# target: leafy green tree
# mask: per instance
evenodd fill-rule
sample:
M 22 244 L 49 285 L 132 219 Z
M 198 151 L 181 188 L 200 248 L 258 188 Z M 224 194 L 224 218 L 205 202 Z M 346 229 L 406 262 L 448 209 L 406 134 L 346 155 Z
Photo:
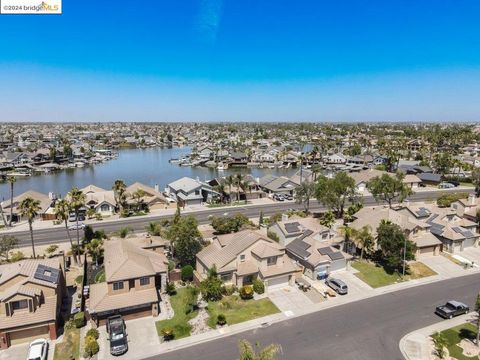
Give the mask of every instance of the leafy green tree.
M 355 203 L 359 201 L 358 196 L 356 192 L 354 179 L 349 176 L 344 172 L 338 172 L 332 179 L 328 178 L 324 176 L 320 176 L 317 181 L 316 190 L 315 195 L 318 201 L 336 213 L 339 218 L 343 217 L 345 205 L 349 202 Z
M 45 252 L 50 256 L 58 250 L 58 245 L 55 244 L 51 244 L 53 245 L 49 245 L 46 249 Z
M 282 349 L 279 344 L 272 344 L 268 346 L 261 349 L 258 344 L 255 347 L 250 343 L 246 340 L 239 340 L 239 354 L 240 356 L 239 360 L 277 360 L 277 355 Z
M 172 242 L 174 253 L 182 265 L 195 265 L 196 255 L 202 248 L 201 239 L 201 235 L 198 229 L 198 223 L 195 217 L 191 216 L 187 216 L 185 217 L 180 217 L 177 223 L 173 223 L 167 230 L 167 238 Z
M 36 258 L 35 247 L 33 233 L 33 222 L 35 218 L 38 214 L 41 209 L 40 205 L 40 201 L 34 199 L 29 196 L 21 201 L 20 206 L 19 204 L 20 213 L 22 217 L 26 217 L 28 221 L 30 234 L 33 257 Z
M 131 196 L 135 203 L 135 208 L 137 212 L 142 210 L 143 198 L 145 195 L 145 191 L 142 189 L 138 189 L 132 193 Z
M 264 220 L 264 215 L 263 211 L 260 211 L 259 220 L 259 229 L 262 224 L 263 224 Z
M 9 260 L 9 252 L 18 246 L 19 243 L 17 238 L 13 236 L 9 235 L 5 235 L 0 238 L 0 256 L 4 258 L 7 263 Z
M 404 185 L 403 180 L 404 176 L 401 172 L 397 172 L 394 176 L 387 174 L 383 174 L 372 179 L 367 183 L 367 188 L 371 193 L 377 202 L 382 201 L 386 201 L 391 209 L 392 203 L 395 201 L 403 202 L 407 197 L 414 193 L 405 183 Z
M 309 211 L 311 197 L 312 198 L 315 196 L 316 192 L 316 187 L 315 183 L 308 181 L 303 181 L 302 183 L 295 188 L 295 201 L 299 204 L 303 204 L 304 206 L 305 212 L 308 213 Z
M 222 292 L 222 288 L 223 284 L 221 279 L 218 276 L 217 271 L 215 265 L 210 269 L 209 269 L 207 278 L 201 282 L 200 287 L 201 292 L 204 299 L 208 301 L 217 301 L 221 300 L 223 295 Z
M 181 275 L 182 281 L 191 281 L 193 280 L 193 276 L 194 270 L 192 266 L 191 265 L 187 265 L 181 268 Z
M 415 252 L 416 248 L 414 243 L 406 238 L 405 234 L 399 226 L 388 221 L 382 220 L 382 221 L 377 229 L 377 243 L 380 248 L 385 268 L 391 271 L 398 271 L 402 268 L 404 255 L 404 251 L 405 249 L 405 260 L 407 261 L 415 259 Z
M 222 216 L 218 217 L 214 216 L 212 218 L 212 226 L 216 231 L 217 233 L 224 234 L 233 232 L 237 232 L 245 225 L 249 223 L 249 219 L 244 215 L 239 213 L 232 216 Z
M 447 152 L 443 152 L 435 154 L 434 159 L 434 165 L 436 169 L 436 172 L 442 175 L 443 176 L 448 173 L 453 165 L 453 160 L 451 155 Z

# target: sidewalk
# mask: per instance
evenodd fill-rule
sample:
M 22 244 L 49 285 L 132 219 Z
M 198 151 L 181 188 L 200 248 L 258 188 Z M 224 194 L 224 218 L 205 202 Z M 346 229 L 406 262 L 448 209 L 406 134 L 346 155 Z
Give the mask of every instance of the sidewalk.
M 470 321 L 476 317 L 475 313 L 469 313 L 450 320 L 445 320 L 424 328 L 416 330 L 404 336 L 400 341 L 399 346 L 402 353 L 406 360 L 425 360 L 434 359 L 434 350 L 433 343 L 430 336 L 437 331 L 442 331 L 465 323 Z

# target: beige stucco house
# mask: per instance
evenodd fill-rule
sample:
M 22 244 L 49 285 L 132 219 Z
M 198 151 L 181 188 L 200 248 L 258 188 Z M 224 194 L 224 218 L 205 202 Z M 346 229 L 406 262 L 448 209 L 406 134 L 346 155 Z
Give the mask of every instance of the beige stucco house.
M 65 279 L 63 265 L 63 257 L 49 259 L 27 260 L 0 266 L 0 348 L 4 349 L 16 344 L 28 342 L 38 337 L 56 339 L 57 335 L 57 321 L 61 308 L 62 297 L 65 293 Z

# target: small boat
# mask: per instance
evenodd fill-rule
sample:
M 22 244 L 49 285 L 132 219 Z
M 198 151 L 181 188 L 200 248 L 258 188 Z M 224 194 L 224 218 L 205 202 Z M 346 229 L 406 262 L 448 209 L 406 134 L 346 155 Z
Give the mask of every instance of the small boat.
M 219 171 L 223 171 L 227 169 L 228 169 L 228 165 L 223 163 L 224 162 L 220 162 L 217 167 L 218 172 Z

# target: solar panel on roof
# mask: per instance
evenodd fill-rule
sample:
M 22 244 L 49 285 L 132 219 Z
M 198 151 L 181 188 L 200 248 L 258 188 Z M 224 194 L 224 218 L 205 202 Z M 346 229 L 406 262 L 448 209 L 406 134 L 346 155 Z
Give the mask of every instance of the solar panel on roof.
M 332 260 L 336 260 L 343 259 L 344 257 L 342 253 L 340 252 L 331 252 L 333 253 L 329 253 L 328 255 L 331 259 Z
M 46 281 L 52 283 L 58 283 L 59 275 L 59 269 L 57 269 L 43 265 L 44 264 L 39 264 L 34 275 L 34 278 L 39 280 Z
M 301 225 L 297 222 L 293 222 L 295 223 L 289 223 L 285 224 L 285 228 L 287 232 L 287 233 L 291 233 L 300 231 L 299 226 Z
M 323 248 L 318 248 L 319 253 L 322 255 L 328 255 L 334 252 L 333 251 L 330 247 L 321 247 Z

